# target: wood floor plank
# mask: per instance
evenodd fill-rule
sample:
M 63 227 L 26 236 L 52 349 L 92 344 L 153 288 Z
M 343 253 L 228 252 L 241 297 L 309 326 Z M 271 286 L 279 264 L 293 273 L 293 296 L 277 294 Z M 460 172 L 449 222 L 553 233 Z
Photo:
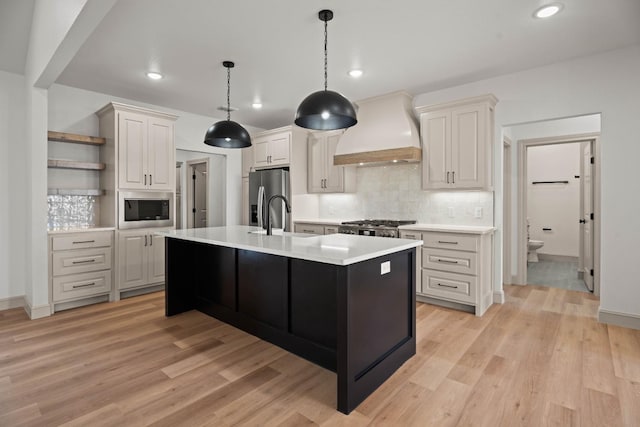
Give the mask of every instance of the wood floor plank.
M 29 321 L 21 308 L 0 312 L 0 426 L 18 426 L 183 425 L 224 427 L 237 425 L 416 426 L 614 425 L 636 427 L 640 418 L 640 331 L 597 323 L 596 316 L 599 302 L 592 294 L 532 286 L 505 286 L 505 304 L 492 306 L 483 317 L 426 304 L 416 304 L 416 355 L 399 368 L 383 385 L 347 416 L 336 411 L 336 378 L 335 374 L 195 310 L 166 319 L 163 292 L 61 312 L 47 318 Z

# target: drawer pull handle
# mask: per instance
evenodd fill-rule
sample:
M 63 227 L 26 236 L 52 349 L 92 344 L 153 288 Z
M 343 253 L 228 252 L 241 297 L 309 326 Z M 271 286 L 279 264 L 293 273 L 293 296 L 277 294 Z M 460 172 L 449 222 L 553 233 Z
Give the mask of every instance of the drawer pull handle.
M 90 283 L 79 285 L 73 285 L 72 287 L 73 289 L 86 287 L 93 286 L 97 283 L 93 282 L 91 283 Z
M 314 233 L 315 231 L 316 230 L 303 229 L 303 232 L 308 233 Z
M 458 261 L 449 260 L 443 259 L 438 258 L 437 261 L 438 262 L 453 264 L 458 264 Z
M 457 289 L 458 287 L 458 286 L 442 284 L 441 283 L 437 283 L 438 286 L 450 288 Z
M 438 243 L 443 244 L 456 244 L 457 246 L 458 242 L 456 241 L 443 241 L 439 240 Z
M 414 239 L 416 238 L 415 235 L 411 234 L 405 234 L 404 237 L 410 239 Z
M 95 243 L 95 240 L 86 240 L 84 241 L 73 241 L 72 244 L 78 244 L 91 243 Z
M 79 264 L 92 263 L 96 261 L 95 259 L 87 259 L 89 260 L 77 261 L 73 261 L 72 264 Z

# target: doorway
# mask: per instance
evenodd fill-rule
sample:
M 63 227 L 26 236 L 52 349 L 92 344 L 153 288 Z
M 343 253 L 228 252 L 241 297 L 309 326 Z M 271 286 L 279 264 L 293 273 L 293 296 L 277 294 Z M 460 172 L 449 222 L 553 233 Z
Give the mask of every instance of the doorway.
M 596 266 L 599 262 L 599 244 L 594 237 L 598 234 L 599 227 L 598 176 L 596 172 L 598 162 L 598 133 L 567 136 L 527 139 L 518 141 L 519 174 L 518 211 L 518 284 L 534 284 L 527 276 L 534 273 L 539 277 L 535 284 L 546 284 L 577 290 L 588 290 L 599 296 L 599 276 Z M 559 175 L 556 168 L 555 176 L 544 175 L 544 171 L 554 171 L 552 166 L 569 151 L 573 153 L 576 171 L 566 171 L 564 176 Z M 564 245 L 558 237 L 575 229 L 576 233 L 569 238 L 574 240 L 570 254 L 565 254 L 557 247 Z M 537 156 L 538 164 L 546 162 L 542 175 L 533 173 L 531 160 Z M 541 248 L 532 248 L 547 245 L 547 254 L 545 258 L 537 253 Z M 576 201 L 575 209 L 569 211 L 564 203 L 570 200 Z M 556 226 L 539 222 L 546 212 L 548 221 L 552 221 Z M 538 203 L 546 199 L 545 203 L 532 210 L 530 203 Z M 570 258 L 574 253 L 578 256 L 575 265 Z M 552 208 L 556 208 L 553 220 L 549 218 Z M 575 191 L 568 191 L 572 185 Z M 555 244 L 555 249 L 548 247 Z
M 200 228 L 207 227 L 208 187 L 209 163 L 209 159 L 199 159 L 187 161 L 187 228 Z

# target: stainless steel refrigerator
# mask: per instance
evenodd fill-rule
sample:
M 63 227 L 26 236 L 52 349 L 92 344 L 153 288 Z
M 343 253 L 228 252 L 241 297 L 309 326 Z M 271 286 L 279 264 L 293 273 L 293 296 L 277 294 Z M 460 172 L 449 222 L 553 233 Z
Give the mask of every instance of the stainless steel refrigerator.
M 267 210 L 267 204 L 270 198 L 275 195 L 284 195 L 291 204 L 290 189 L 290 183 L 289 172 L 284 169 L 269 169 L 250 172 L 249 177 L 249 213 L 250 225 L 266 228 Z M 271 214 L 272 228 L 286 228 L 288 232 L 291 229 L 291 218 L 290 213 L 287 217 L 284 202 L 279 199 L 275 199 L 271 205 Z M 286 220 L 286 227 L 282 226 Z

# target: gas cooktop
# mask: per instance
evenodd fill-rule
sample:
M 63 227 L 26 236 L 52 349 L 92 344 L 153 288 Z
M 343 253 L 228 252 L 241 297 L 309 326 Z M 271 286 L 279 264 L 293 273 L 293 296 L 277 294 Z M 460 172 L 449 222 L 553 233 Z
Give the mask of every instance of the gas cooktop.
M 417 220 L 391 220 L 369 219 L 363 219 L 365 220 L 347 221 L 342 223 L 338 230 L 339 233 L 371 236 L 388 237 L 399 237 L 399 232 L 397 227 L 403 225 L 415 224 Z

